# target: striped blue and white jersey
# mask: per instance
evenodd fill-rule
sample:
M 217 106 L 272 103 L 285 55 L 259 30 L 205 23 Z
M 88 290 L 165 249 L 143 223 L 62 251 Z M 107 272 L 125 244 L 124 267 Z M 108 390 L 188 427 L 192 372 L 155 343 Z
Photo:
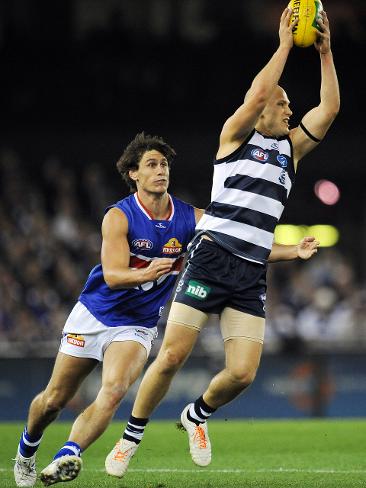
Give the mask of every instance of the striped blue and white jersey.
M 186 249 L 195 232 L 195 224 L 194 207 L 176 198 L 169 195 L 171 206 L 171 214 L 167 220 L 154 220 L 147 209 L 142 205 L 136 193 L 118 202 L 107 210 L 113 207 L 121 209 L 125 214 L 128 220 L 128 241 L 130 249 L 130 267 L 135 269 L 147 267 L 154 258 L 174 258 L 175 262 L 170 272 L 161 276 L 158 280 L 130 288 L 114 290 L 110 289 L 105 282 L 101 263 L 92 269 L 79 299 L 96 319 L 108 327 L 123 326 L 132 326 L 155 327 L 164 308 L 171 295 L 177 276 L 181 270 Z
M 196 230 L 200 233 L 204 232 L 220 245 L 234 254 L 248 260 L 265 264 L 271 251 L 275 227 L 282 213 L 295 178 L 292 145 L 289 137 L 285 136 L 277 139 L 265 136 L 254 130 L 242 145 L 229 156 L 214 161 L 214 169 L 213 182 L 210 205 L 206 209 L 204 215 L 196 226 Z

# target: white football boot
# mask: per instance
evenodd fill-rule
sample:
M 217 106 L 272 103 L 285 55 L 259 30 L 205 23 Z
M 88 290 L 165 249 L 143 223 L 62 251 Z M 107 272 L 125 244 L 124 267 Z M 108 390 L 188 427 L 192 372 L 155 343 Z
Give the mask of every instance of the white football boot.
M 75 455 L 66 455 L 56 459 L 40 472 L 40 479 L 44 486 L 49 486 L 56 483 L 61 482 L 71 481 L 77 477 L 82 467 L 82 459 Z
M 211 462 L 211 445 L 208 434 L 207 422 L 202 423 L 197 425 L 193 422 L 189 421 L 187 417 L 187 413 L 190 408 L 193 404 L 189 404 L 183 409 L 181 416 L 181 422 L 183 427 L 188 433 L 190 452 L 193 462 L 198 465 L 203 467 L 209 465 Z
M 105 463 L 105 467 L 106 471 L 109 475 L 121 478 L 126 473 L 129 463 L 131 459 L 134 455 L 139 445 L 134 442 L 121 438 L 106 458 Z
M 32 487 L 35 485 L 37 477 L 35 463 L 36 454 L 29 458 L 22 457 L 18 449 L 18 451 L 14 460 L 15 461 L 14 468 L 14 476 L 15 482 L 18 487 Z

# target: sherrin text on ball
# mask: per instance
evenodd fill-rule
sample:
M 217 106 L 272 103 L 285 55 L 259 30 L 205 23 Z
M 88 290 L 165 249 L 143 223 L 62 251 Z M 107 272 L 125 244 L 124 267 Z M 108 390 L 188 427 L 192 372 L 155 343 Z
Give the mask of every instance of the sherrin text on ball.
M 294 44 L 299 47 L 309 47 L 315 42 L 319 28 L 317 21 L 318 16 L 323 9 L 322 4 L 320 0 L 291 0 L 287 6 L 292 9 L 291 21 L 298 19 L 298 22 L 293 31 Z

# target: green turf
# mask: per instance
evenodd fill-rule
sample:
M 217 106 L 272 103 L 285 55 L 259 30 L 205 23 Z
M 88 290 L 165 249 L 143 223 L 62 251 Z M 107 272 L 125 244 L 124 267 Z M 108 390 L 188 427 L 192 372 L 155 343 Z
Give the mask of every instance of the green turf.
M 62 486 L 93 488 L 98 487 L 135 488 L 224 488 L 229 487 L 262 488 L 349 488 L 366 486 L 366 420 L 246 421 L 229 421 L 225 422 L 210 420 L 210 435 L 213 446 L 213 461 L 208 468 L 199 468 L 192 463 L 189 455 L 186 434 L 177 430 L 173 422 L 150 422 L 144 440 L 130 464 L 130 469 L 124 478 L 120 480 L 106 476 L 103 470 L 105 456 L 120 435 L 123 424 L 114 423 L 100 439 L 83 454 L 84 469 L 76 480 Z M 0 488 L 14 487 L 11 459 L 15 453 L 18 439 L 23 426 L 19 424 L 0 424 Z M 49 463 L 54 453 L 66 439 L 70 425 L 65 423 L 56 423 L 47 430 L 38 455 L 38 467 L 42 468 Z M 43 486 L 38 481 L 36 487 Z

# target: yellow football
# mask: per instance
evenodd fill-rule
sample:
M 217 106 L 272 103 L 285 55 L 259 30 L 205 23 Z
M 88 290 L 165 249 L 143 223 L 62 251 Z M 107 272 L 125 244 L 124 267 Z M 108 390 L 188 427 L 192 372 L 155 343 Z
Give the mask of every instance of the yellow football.
M 309 47 L 315 42 L 319 28 L 317 20 L 319 13 L 324 9 L 320 0 L 290 0 L 288 7 L 292 9 L 291 21 L 298 18 L 298 22 L 293 31 L 294 44 L 299 47 Z

